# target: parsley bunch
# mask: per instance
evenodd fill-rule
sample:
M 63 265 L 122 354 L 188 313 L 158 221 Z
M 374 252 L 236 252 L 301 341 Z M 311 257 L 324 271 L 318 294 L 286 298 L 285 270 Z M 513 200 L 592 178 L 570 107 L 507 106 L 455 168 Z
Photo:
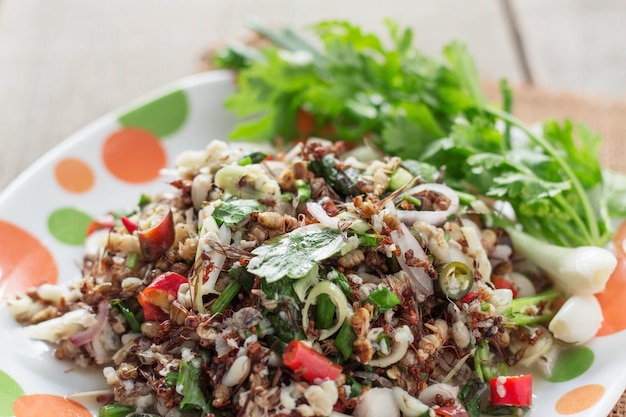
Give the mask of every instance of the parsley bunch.
M 611 206 L 606 204 L 606 192 L 599 160 L 600 137 L 594 134 L 583 124 L 547 120 L 542 126 L 528 127 L 511 114 L 512 94 L 506 82 L 501 83 L 503 103 L 500 107 L 489 103 L 480 86 L 479 76 L 472 58 L 463 43 L 453 42 L 444 47 L 441 58 L 427 56 L 413 46 L 413 35 L 411 29 L 401 29 L 391 21 L 386 22 L 390 41 L 388 46 L 377 36 L 345 21 L 325 21 L 311 27 L 314 38 L 311 42 L 291 30 L 273 31 L 257 23 L 252 28 L 271 42 L 269 46 L 254 50 L 233 44 L 216 55 L 216 65 L 239 70 L 237 91 L 227 99 L 226 106 L 242 120 L 230 134 L 233 139 L 287 143 L 313 136 L 334 140 L 360 142 L 366 138 L 385 153 L 446 168 L 446 182 L 460 191 L 508 202 L 515 212 L 515 219 L 528 234 L 562 246 L 604 245 L 610 237 Z

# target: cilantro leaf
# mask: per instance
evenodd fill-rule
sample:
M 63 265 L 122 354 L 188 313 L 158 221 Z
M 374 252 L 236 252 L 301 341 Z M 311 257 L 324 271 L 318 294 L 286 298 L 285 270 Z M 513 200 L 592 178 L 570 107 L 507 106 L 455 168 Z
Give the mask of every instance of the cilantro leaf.
M 339 251 L 345 244 L 339 230 L 327 228 L 314 224 L 297 229 L 287 234 L 283 235 L 256 248 L 251 253 L 257 256 L 251 260 L 247 267 L 248 271 L 264 278 L 269 283 L 277 281 L 286 276 L 293 278 L 300 278 L 307 274 L 316 263 L 330 257 Z
M 440 58 L 429 56 L 413 46 L 413 33 L 388 20 L 386 24 L 391 42 L 382 42 L 380 38 L 346 21 L 325 21 L 310 27 L 318 42 L 309 42 L 289 31 L 273 32 L 259 24 L 252 28 L 275 44 L 260 50 L 261 56 L 240 71 L 239 88 L 227 101 L 228 108 L 244 120 L 230 136 L 238 139 L 275 141 L 280 138 L 285 143 L 310 137 L 359 142 L 366 137 L 384 153 L 436 166 L 447 184 L 462 192 L 504 200 L 512 206 L 516 219 L 528 233 L 565 246 L 584 245 L 605 245 L 610 235 L 610 212 L 617 212 L 617 202 L 613 199 L 608 210 L 606 191 L 599 160 L 600 139 L 583 124 L 546 120 L 540 131 L 524 124 L 512 115 L 513 95 L 506 81 L 502 82 L 503 109 L 489 104 L 481 88 L 479 73 L 466 46 L 459 42 L 452 42 L 444 47 Z M 351 195 L 349 181 L 338 181 L 340 186 L 348 185 L 338 194 Z M 350 178 L 328 170 L 327 177 L 344 180 Z M 306 130 L 299 124 L 302 114 L 307 116 Z M 326 167 L 320 161 L 317 175 Z
M 226 224 L 226 226 L 231 227 L 239 223 L 254 212 L 265 210 L 265 206 L 255 200 L 247 199 L 239 199 L 236 197 L 232 197 L 224 202 L 214 210 L 213 217 L 219 225 Z

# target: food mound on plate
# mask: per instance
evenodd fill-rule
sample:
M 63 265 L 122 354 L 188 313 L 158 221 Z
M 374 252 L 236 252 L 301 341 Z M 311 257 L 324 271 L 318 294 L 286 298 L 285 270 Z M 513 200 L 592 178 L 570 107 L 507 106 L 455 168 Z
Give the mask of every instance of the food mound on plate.
M 487 396 L 495 406 L 530 407 L 530 375 L 506 377 L 506 367 L 541 363 L 555 341 L 544 325 L 552 317 L 563 294 L 550 288 L 544 275 L 515 256 L 508 232 L 492 221 L 487 203 L 445 185 L 445 172 L 413 161 L 377 155 L 365 148 L 348 149 L 345 144 L 311 139 L 283 152 L 250 151 L 214 140 L 202 151 L 186 151 L 177 158 L 175 175 L 166 193 L 143 197 L 131 211 L 113 214 L 113 222 L 90 236 L 82 264 L 82 279 L 69 287 L 42 285 L 10 300 L 11 310 L 29 337 L 49 341 L 55 346 L 55 356 L 83 367 L 99 367 L 112 391 L 101 413 L 209 416 L 227 415 L 252 416 L 384 416 L 463 415 Z

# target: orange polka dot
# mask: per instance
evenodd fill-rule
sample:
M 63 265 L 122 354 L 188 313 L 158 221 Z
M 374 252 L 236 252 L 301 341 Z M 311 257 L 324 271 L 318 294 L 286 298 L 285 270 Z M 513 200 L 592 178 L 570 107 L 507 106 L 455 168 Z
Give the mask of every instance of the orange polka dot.
M 44 394 L 34 394 L 21 397 L 14 403 L 13 408 L 16 417 L 92 417 L 92 413 L 87 408 L 76 402 L 59 396 Z
M 124 128 L 114 133 L 106 139 L 102 151 L 102 157 L 105 165 L 109 172 L 120 180 L 132 183 L 141 183 L 150 181 L 158 178 L 160 169 L 166 167 L 166 153 L 158 138 L 148 131 L 137 128 Z
M 94 175 L 92 169 L 84 162 L 76 158 L 66 158 L 59 161 L 55 167 L 55 177 L 59 185 L 66 190 L 71 192 L 80 193 L 85 192 L 92 188 L 94 181 Z
M 574 389 L 566 393 L 560 397 L 555 406 L 555 409 L 558 413 L 567 415 L 574 414 L 584 411 L 596 404 L 601 399 L 605 392 L 604 386 L 597 384 L 589 384 Z
M 23 229 L 13 224 L 0 220 L 0 293 L 7 295 L 21 291 L 31 286 L 41 284 L 45 282 L 56 283 L 58 279 L 58 272 L 56 263 L 51 253 L 42 245 L 38 239 Z

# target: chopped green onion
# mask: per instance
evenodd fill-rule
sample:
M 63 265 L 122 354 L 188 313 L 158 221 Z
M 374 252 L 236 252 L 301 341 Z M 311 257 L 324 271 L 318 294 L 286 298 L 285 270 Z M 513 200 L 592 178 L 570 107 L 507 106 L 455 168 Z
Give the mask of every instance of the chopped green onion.
M 245 155 L 238 161 L 238 165 L 243 166 L 259 163 L 266 159 L 268 156 L 268 154 L 258 151 L 256 151 Z
M 350 386 L 351 387 L 350 392 L 350 397 L 354 398 L 359 396 L 360 395 L 362 391 L 363 385 L 353 378 L 347 375 L 346 380 L 346 384 Z
M 480 344 L 477 345 L 474 356 L 474 367 L 478 377 L 481 382 L 487 382 L 491 379 L 501 375 L 505 375 L 507 371 L 507 364 L 501 361 L 497 366 L 494 361 L 491 354 L 487 340 L 482 340 Z
M 324 340 L 337 332 L 343 323 L 347 316 L 347 310 L 348 302 L 345 296 L 339 287 L 330 281 L 322 281 L 315 286 L 309 293 L 302 311 L 302 328 L 307 329 L 309 326 L 309 321 L 308 312 L 312 304 L 315 303 L 321 294 L 327 294 L 336 307 L 336 322 L 330 329 L 323 329 L 320 331 L 319 340 Z
M 368 297 L 371 302 L 382 312 L 384 312 L 401 303 L 399 297 L 387 287 L 381 287 L 381 288 L 371 293 Z
M 295 182 L 297 194 L 297 198 L 299 202 L 304 202 L 308 201 L 311 197 L 311 188 L 308 182 L 305 181 L 301 179 L 297 179 Z
M 138 204 L 139 207 L 143 207 L 152 202 L 152 198 L 149 195 L 145 194 L 141 194 Z
M 316 324 L 318 328 L 323 329 L 328 329 L 332 327 L 334 319 L 336 309 L 334 304 L 331 300 L 328 294 L 320 294 L 317 300 L 316 309 Z
M 280 200 L 284 202 L 289 202 L 293 201 L 294 197 L 294 194 L 290 192 L 285 192 L 280 195 Z
M 408 194 L 405 194 L 402 196 L 405 201 L 407 201 L 412 204 L 416 207 L 420 207 L 422 204 L 421 200 L 418 199 Z
M 563 298 L 565 294 L 556 290 L 549 290 L 532 296 L 517 298 L 512 300 L 501 313 L 511 323 L 517 326 L 520 326 L 543 323 L 548 321 L 556 314 L 555 302 Z
M 130 252 L 127 257 L 126 261 L 125 266 L 131 269 L 135 268 L 136 267 L 139 255 L 137 252 Z
M 359 246 L 362 247 L 376 247 L 382 242 L 382 238 L 378 235 L 370 233 L 357 233 L 357 235 L 360 240 Z
M 399 167 L 393 172 L 389 178 L 388 189 L 393 191 L 397 190 L 401 188 L 413 180 L 414 176 L 405 168 Z
M 331 282 L 338 286 L 347 298 L 351 301 L 355 300 L 354 294 L 352 292 L 350 285 L 346 276 L 333 268 L 329 273 L 328 276 Z
M 240 291 L 242 287 L 241 283 L 237 279 L 231 280 L 227 286 L 218 297 L 211 306 L 211 312 L 214 314 L 223 313 Z
M 460 204 L 467 205 L 469 205 L 478 199 L 475 195 L 468 193 L 456 190 L 455 191 L 457 195 L 458 195 Z
M 356 339 L 356 335 L 351 325 L 349 320 L 345 320 L 334 341 L 334 344 L 341 354 L 344 360 L 347 360 L 352 355 L 353 349 L 353 344 Z
M 137 333 L 141 333 L 141 325 L 133 313 L 124 303 L 123 301 L 118 299 L 114 299 L 109 302 L 109 305 L 118 309 L 128 323 L 130 327 L 132 332 Z
M 254 288 L 255 280 L 254 276 L 247 271 L 245 267 L 241 266 L 237 266 L 232 268 L 228 271 L 229 276 L 234 280 L 237 280 L 241 285 L 244 290 L 249 293 Z
M 449 262 L 438 267 L 439 277 L 438 279 L 439 285 L 443 293 L 449 298 L 453 300 L 457 300 L 463 297 L 472 287 L 474 279 L 473 272 L 469 266 L 461 262 Z
M 117 404 L 111 404 L 102 406 L 99 410 L 98 417 L 125 417 L 129 414 L 133 412 L 134 407 L 130 407 L 125 405 Z

